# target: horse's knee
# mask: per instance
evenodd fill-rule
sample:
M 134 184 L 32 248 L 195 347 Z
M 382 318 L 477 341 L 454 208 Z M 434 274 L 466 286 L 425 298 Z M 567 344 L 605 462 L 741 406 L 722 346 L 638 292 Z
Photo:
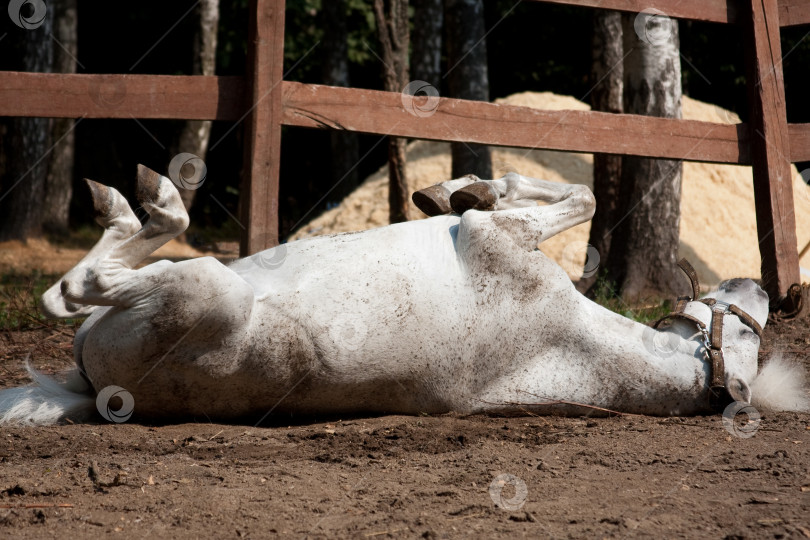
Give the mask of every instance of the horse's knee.
M 81 304 L 110 305 L 117 303 L 118 297 L 117 291 L 124 289 L 124 285 L 130 283 L 131 274 L 136 271 L 117 265 L 99 263 L 90 267 L 76 267 L 65 275 L 61 281 L 60 286 L 61 296 L 67 301 Z
M 572 186 L 572 194 L 569 199 L 577 203 L 576 209 L 584 216 L 587 216 L 586 219 L 591 219 L 595 213 L 596 203 L 595 197 L 591 189 L 585 185 L 577 184 Z

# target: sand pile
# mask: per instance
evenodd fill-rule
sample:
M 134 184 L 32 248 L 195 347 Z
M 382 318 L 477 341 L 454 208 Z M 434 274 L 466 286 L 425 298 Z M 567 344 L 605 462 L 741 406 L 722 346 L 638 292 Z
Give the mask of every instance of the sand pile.
M 751 167 L 685 162 L 683 168 L 680 238 L 680 256 L 687 256 L 696 268 L 703 283 L 712 286 L 729 277 L 760 277 L 760 268 Z M 338 206 L 326 212 L 300 229 L 291 239 L 341 232 L 364 230 L 388 224 L 387 166 L 383 166 Z M 512 171 L 528 176 L 563 182 L 584 184 L 592 187 L 592 154 L 583 154 L 493 147 L 493 171 L 495 178 Z M 407 148 L 407 173 L 411 192 L 450 178 L 451 163 L 449 143 L 414 141 Z M 586 252 L 580 246 L 587 242 L 590 223 L 584 223 L 539 245 L 541 249 L 564 266 L 573 279 L 580 275 Z M 497 102 L 551 110 L 588 110 L 589 106 L 569 96 L 527 92 L 507 97 Z M 810 242 L 810 190 L 793 166 L 793 181 L 799 251 Z M 736 124 L 740 120 L 735 114 L 715 106 L 683 97 L 683 117 L 687 119 Z M 410 218 L 419 219 L 426 217 L 413 207 Z M 801 261 L 803 268 L 810 268 L 810 252 Z

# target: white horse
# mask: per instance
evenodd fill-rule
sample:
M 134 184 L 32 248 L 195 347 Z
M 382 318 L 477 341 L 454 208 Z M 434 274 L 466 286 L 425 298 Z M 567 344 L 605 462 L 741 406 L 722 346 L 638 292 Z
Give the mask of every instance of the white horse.
M 538 243 L 591 218 L 596 204 L 589 188 L 534 179 L 512 174 L 490 182 L 468 177 L 443 183 L 414 197 L 431 214 L 454 213 L 367 231 L 308 239 L 279 246 L 225 266 L 210 256 L 176 263 L 161 261 L 135 270 L 137 264 L 187 227 L 188 217 L 173 182 L 144 167 L 139 167 L 137 197 L 150 216 L 143 228 L 122 196 L 114 189 L 88 181 L 104 235 L 90 253 L 43 296 L 44 311 L 55 318 L 90 315 L 77 332 L 73 349 L 78 370 L 64 385 L 34 373 L 37 385 L 0 391 L 0 423 L 42 424 L 91 418 L 111 394 L 128 397 L 112 409 L 133 405 L 138 419 L 207 418 L 224 420 L 263 417 L 270 413 L 440 413 L 445 411 L 580 414 L 592 407 L 653 415 L 693 414 L 708 411 L 711 368 L 702 334 L 690 320 L 678 319 L 661 332 L 615 314 L 579 294 L 562 268 L 536 249 Z M 796 372 L 781 363 L 762 376 L 757 374 L 759 338 L 738 314 L 721 312 L 724 372 L 719 375 L 732 399 L 763 407 L 808 410 L 808 398 Z M 768 316 L 768 297 L 751 279 L 726 280 L 711 296 L 721 305 L 734 304 L 763 326 Z M 711 329 L 713 307 L 693 300 L 684 311 Z

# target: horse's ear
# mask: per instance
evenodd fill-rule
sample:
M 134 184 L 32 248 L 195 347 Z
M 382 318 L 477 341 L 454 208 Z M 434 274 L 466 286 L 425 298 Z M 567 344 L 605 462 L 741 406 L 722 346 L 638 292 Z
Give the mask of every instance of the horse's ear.
M 750 403 L 752 394 L 749 385 L 742 379 L 733 375 L 726 375 L 726 387 L 731 397 L 736 401 L 747 403 Z

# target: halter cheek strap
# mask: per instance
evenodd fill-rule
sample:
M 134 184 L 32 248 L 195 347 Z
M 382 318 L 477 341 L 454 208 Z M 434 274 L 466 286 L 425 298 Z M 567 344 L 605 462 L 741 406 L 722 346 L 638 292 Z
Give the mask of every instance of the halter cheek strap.
M 704 353 L 710 364 L 709 399 L 709 404 L 712 409 L 722 411 L 733 399 L 728 392 L 725 383 L 725 372 L 722 346 L 723 336 L 723 319 L 726 314 L 734 314 L 745 324 L 761 339 L 762 335 L 762 328 L 752 317 L 736 305 L 719 302 L 713 298 L 699 300 L 710 308 L 712 312 L 710 331 L 702 321 L 684 311 L 687 304 L 696 299 L 700 293 L 700 287 L 696 271 L 685 258 L 678 261 L 678 266 L 682 269 L 689 279 L 692 287 L 692 296 L 684 296 L 678 297 L 674 311 L 655 322 L 653 327 L 657 329 L 662 322 L 673 319 L 681 319 L 691 321 L 703 335 Z

